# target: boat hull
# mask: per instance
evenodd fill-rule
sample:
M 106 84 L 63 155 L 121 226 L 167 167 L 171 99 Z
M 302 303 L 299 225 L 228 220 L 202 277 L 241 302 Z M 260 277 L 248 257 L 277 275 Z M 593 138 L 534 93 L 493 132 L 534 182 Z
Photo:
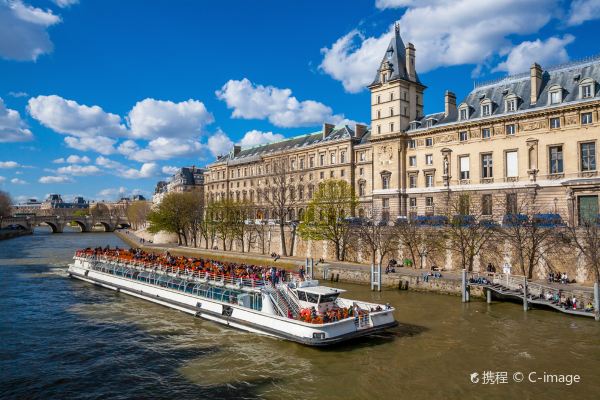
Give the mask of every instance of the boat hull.
M 71 277 L 181 311 L 201 318 L 246 331 L 292 341 L 311 346 L 325 346 L 349 340 L 379 332 L 397 325 L 393 317 L 392 309 L 370 314 L 370 326 L 358 328 L 352 318 L 329 324 L 311 324 L 300 321 L 267 314 L 262 312 L 237 305 L 210 299 L 101 272 L 90 268 L 87 261 L 76 260 L 69 267 L 68 272 Z

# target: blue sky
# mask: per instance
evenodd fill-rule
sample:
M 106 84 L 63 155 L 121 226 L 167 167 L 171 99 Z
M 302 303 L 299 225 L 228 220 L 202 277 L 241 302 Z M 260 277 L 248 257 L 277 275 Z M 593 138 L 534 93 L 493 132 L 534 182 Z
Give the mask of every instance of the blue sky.
M 474 80 L 485 80 L 525 71 L 533 61 L 548 66 L 600 53 L 600 0 L 510 0 L 489 2 L 476 0 L 252 1 L 205 2 L 185 1 L 0 0 L 0 189 L 8 191 L 17 202 L 29 197 L 43 198 L 49 193 L 108 200 L 134 193 L 151 194 L 156 182 L 168 176 L 175 167 L 190 165 L 204 166 L 235 143 L 253 145 L 318 130 L 323 122 L 346 123 L 369 122 L 369 94 L 363 87 L 371 81 L 388 43 L 394 22 L 399 21 L 404 42 L 413 42 L 417 50 L 417 70 L 426 86 L 425 113 L 443 110 L 443 91 L 452 89 L 460 100 L 472 89 Z

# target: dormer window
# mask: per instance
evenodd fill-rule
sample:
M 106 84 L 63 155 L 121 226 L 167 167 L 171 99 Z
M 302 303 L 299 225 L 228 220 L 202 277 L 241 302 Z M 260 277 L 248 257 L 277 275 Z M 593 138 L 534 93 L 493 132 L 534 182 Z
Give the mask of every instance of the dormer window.
M 514 94 L 510 94 L 506 96 L 505 101 L 505 111 L 508 112 L 513 112 L 517 110 L 518 106 L 518 97 Z
M 426 127 L 428 127 L 428 128 L 433 126 L 433 125 L 438 121 L 434 119 L 430 119 L 426 121 Z
M 579 94 L 581 99 L 584 99 L 594 97 L 595 87 L 595 83 L 592 79 L 589 78 L 583 79 L 579 85 Z
M 492 113 L 492 104 L 490 99 L 484 99 L 481 103 L 481 116 L 485 117 L 486 116 L 490 116 Z
M 459 107 L 459 120 L 467 120 L 469 117 L 469 110 L 468 105 L 463 103 Z
M 549 90 L 549 104 L 560 104 L 562 101 L 562 97 L 563 91 L 562 87 L 561 87 L 557 85 L 553 85 Z
M 414 121 L 410 123 L 410 129 L 413 130 L 418 129 L 420 126 L 420 122 L 416 121 Z

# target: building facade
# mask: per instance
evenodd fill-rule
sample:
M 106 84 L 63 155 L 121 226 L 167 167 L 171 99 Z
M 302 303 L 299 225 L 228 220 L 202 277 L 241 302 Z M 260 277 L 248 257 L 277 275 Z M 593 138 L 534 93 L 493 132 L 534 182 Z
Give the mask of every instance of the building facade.
M 203 197 L 204 195 L 204 181 L 205 169 L 195 167 L 194 165 L 190 167 L 181 167 L 176 173 L 172 175 L 168 181 L 158 181 L 153 197 L 153 203 L 160 203 L 165 194 L 173 192 L 184 192 L 195 191 L 200 192 Z
M 248 200 L 257 205 L 257 218 L 269 218 L 268 194 L 272 186 L 273 166 L 276 160 L 286 159 L 296 200 L 290 211 L 289 220 L 298 219 L 319 182 L 332 178 L 347 180 L 360 200 L 354 213 L 358 216 L 379 214 L 383 218 L 446 214 L 453 195 L 469 194 L 461 212 L 474 213 L 500 221 L 504 215 L 517 212 L 520 196 L 531 196 L 537 212 L 560 214 L 565 221 L 576 224 L 583 218 L 598 214 L 600 185 L 597 162 L 600 133 L 600 58 L 590 59 L 545 69 L 534 63 L 529 72 L 477 85 L 459 105 L 453 92 L 445 92 L 443 112 L 423 115 L 425 87 L 416 73 L 416 48 L 411 44 L 404 45 L 397 28 L 371 84 L 371 128 L 362 125 L 334 127 L 325 123 L 322 131 L 246 149 L 235 146 L 229 154 L 219 158 L 204 171 L 205 198 L 208 202 L 223 199 Z

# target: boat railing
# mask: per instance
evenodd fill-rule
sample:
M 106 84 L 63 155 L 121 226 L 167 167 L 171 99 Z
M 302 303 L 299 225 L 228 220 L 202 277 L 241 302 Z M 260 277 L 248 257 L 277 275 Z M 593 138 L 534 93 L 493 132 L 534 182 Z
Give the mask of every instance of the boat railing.
M 101 255 L 77 254 L 76 257 L 89 261 L 102 262 L 116 264 L 124 267 L 133 268 L 139 271 L 151 271 L 167 275 L 174 277 L 178 277 L 199 282 L 211 284 L 215 286 L 229 286 L 239 288 L 259 289 L 265 286 L 266 282 L 262 280 L 249 278 L 231 276 L 231 275 L 213 273 L 206 271 L 199 271 L 186 268 L 179 268 L 171 266 L 167 266 L 152 262 L 132 259 L 123 259 L 115 256 Z

